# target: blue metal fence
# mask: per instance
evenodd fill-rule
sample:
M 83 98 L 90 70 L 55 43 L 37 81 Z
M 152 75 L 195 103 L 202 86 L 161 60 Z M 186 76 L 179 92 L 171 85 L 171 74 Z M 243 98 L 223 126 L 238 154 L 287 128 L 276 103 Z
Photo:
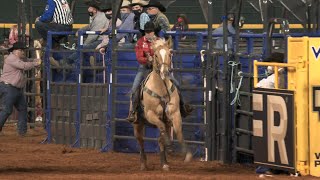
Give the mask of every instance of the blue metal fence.
M 239 53 L 241 66 L 236 66 L 232 78 L 234 83 L 229 86 L 237 87 L 241 77 L 245 77 L 242 83 L 240 92 L 241 105 L 232 105 L 233 116 L 230 116 L 231 119 L 220 119 L 215 124 L 215 128 L 207 127 L 209 117 L 204 116 L 205 111 L 213 111 L 220 118 L 219 113 L 220 106 L 216 109 L 207 109 L 206 104 L 211 103 L 211 100 L 205 98 L 206 88 L 215 88 L 220 89 L 218 83 L 211 87 L 205 87 L 204 79 L 208 74 L 206 60 L 201 63 L 200 54 L 200 50 L 207 49 L 207 32 L 167 32 L 166 35 L 172 35 L 174 44 L 174 55 L 173 60 L 175 76 L 181 84 L 183 93 L 186 97 L 197 109 L 191 117 L 184 120 L 183 125 L 185 138 L 189 144 L 193 144 L 194 154 L 205 158 L 208 147 L 216 148 L 218 154 L 222 142 L 221 136 L 225 136 L 219 131 L 222 121 L 229 121 L 232 126 L 231 137 L 228 142 L 232 148 L 228 156 L 233 156 L 234 161 L 240 161 L 242 153 L 252 156 L 251 138 L 252 134 L 252 129 L 251 124 L 252 118 L 251 97 L 250 97 L 252 81 L 252 60 L 262 58 L 265 51 L 264 44 L 266 35 L 245 33 L 240 35 L 243 46 L 240 55 Z M 104 58 L 92 52 L 96 56 L 95 61 L 98 62 L 104 61 L 103 78 L 101 72 L 97 73 L 92 69 L 86 68 L 89 55 L 82 48 L 83 36 L 86 34 L 97 34 L 100 32 L 79 32 L 77 53 L 80 58 L 73 72 L 73 78 L 63 78 L 65 83 L 73 84 L 76 88 L 74 94 L 76 109 L 68 117 L 74 117 L 74 121 L 70 121 L 68 128 L 71 128 L 72 143 L 68 143 L 76 147 L 82 146 L 81 139 L 89 138 L 82 132 L 87 124 L 82 122 L 81 118 L 89 114 L 83 114 L 86 102 L 82 97 L 82 89 L 84 84 L 90 86 L 103 85 L 103 95 L 100 97 L 106 96 L 104 101 L 99 101 L 106 104 L 106 109 L 102 108 L 103 113 L 104 131 L 103 133 L 104 143 L 101 147 L 103 151 L 115 150 L 125 152 L 138 152 L 138 146 L 133 135 L 133 127 L 123 119 L 128 115 L 128 109 L 129 97 L 125 95 L 128 92 L 135 75 L 138 64 L 135 58 L 135 54 L 132 49 L 125 48 L 110 48 L 118 45 L 109 44 Z M 47 91 L 46 128 L 48 135 L 48 142 L 52 141 L 52 124 L 53 120 L 52 111 L 52 88 L 55 81 L 61 81 L 61 77 L 56 79 L 52 77 L 54 71 L 50 66 L 49 57 L 52 53 L 51 40 L 53 35 L 74 35 L 74 33 L 68 32 L 48 32 L 48 43 L 46 49 L 46 54 L 45 61 L 47 76 Z M 146 151 L 153 152 L 158 152 L 157 141 L 158 131 L 151 127 L 146 127 L 146 133 L 147 139 Z M 214 67 L 221 73 L 223 70 L 223 62 L 224 60 L 217 50 L 215 57 L 218 66 Z M 188 41 L 187 46 L 182 46 L 181 36 L 187 36 Z M 84 80 L 86 74 L 91 77 L 90 73 L 96 73 L 98 76 Z M 137 33 L 137 31 L 118 31 L 118 33 Z M 286 37 L 277 33 L 273 38 L 284 38 Z M 261 44 L 260 48 L 255 47 L 257 39 Z M 212 137 L 208 136 L 208 131 L 214 132 Z M 222 76 L 216 76 L 219 80 L 223 81 Z M 222 102 L 220 98 L 216 98 L 217 101 Z M 296 34 L 297 37 L 303 34 Z M 231 98 L 236 94 L 232 93 Z M 114 53 L 111 49 L 115 49 Z

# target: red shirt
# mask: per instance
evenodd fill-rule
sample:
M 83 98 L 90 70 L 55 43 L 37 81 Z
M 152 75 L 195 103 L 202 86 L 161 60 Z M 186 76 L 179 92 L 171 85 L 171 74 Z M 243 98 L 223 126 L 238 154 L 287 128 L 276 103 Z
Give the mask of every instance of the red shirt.
M 152 48 L 152 43 L 148 41 L 145 37 L 141 37 L 137 42 L 135 47 L 136 57 L 139 63 L 145 65 L 143 64 L 147 64 L 147 58 L 146 54 L 149 53 L 151 57 L 152 56 L 154 55 L 154 52 Z

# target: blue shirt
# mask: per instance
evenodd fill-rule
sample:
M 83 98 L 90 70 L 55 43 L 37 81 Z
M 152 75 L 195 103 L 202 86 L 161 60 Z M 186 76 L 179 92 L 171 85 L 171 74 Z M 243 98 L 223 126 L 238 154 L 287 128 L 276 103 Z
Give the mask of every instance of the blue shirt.
M 74 24 L 73 23 L 73 19 L 69 5 L 67 1 L 68 0 L 48 0 L 47 3 L 45 10 L 45 12 L 41 15 L 39 20 L 42 22 L 46 22 L 51 23 L 51 22 L 59 24 L 68 25 Z
M 233 37 L 229 36 L 235 34 L 235 30 L 233 26 L 231 25 L 233 24 L 228 24 L 228 32 L 229 30 L 227 41 L 228 39 L 228 49 L 232 49 L 233 47 Z M 223 38 L 224 37 L 216 37 L 212 38 L 217 40 L 216 41 L 215 48 L 218 49 L 224 49 Z M 223 25 L 220 26 L 213 31 L 213 35 L 222 35 L 223 33 Z

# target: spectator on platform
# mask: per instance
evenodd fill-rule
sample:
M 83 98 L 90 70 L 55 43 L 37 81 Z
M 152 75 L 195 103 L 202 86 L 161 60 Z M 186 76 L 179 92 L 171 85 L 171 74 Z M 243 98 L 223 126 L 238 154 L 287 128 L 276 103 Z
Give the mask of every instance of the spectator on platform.
M 180 14 L 176 17 L 178 18 L 176 23 L 174 25 L 172 29 L 170 30 L 175 31 L 181 31 L 179 32 L 188 31 L 189 29 L 189 23 L 186 15 L 184 14 Z M 182 40 L 186 39 L 186 36 L 185 36 L 181 38 Z
M 92 1 L 88 1 L 85 3 L 88 7 L 88 13 L 92 20 L 90 24 L 78 30 L 76 34 L 77 36 L 79 31 L 99 31 L 107 26 L 107 19 L 105 13 L 101 12 L 100 9 L 100 2 L 94 1 L 96 0 L 90 0 Z M 92 49 L 94 50 L 102 41 L 102 35 L 88 35 L 83 44 L 82 50 L 83 49 Z M 62 61 L 63 65 L 69 65 L 74 64 L 75 61 L 79 59 L 79 55 L 77 52 L 73 52 L 69 57 L 68 56 L 66 62 Z M 60 67 L 59 62 L 56 62 L 51 64 L 55 64 Z M 54 59 L 50 59 L 51 62 L 55 61 Z
M 157 0 L 150 0 L 148 4 L 149 5 L 144 6 L 146 9 L 151 21 L 154 23 L 156 29 L 156 33 L 158 33 L 161 31 L 165 31 L 163 32 L 170 31 L 170 24 L 168 19 L 165 14 L 162 13 L 166 12 L 166 8 Z
M 119 28 L 119 30 L 126 30 L 130 31 L 134 30 L 134 16 L 135 16 L 130 7 L 131 3 L 129 1 L 125 0 L 124 0 L 121 6 L 120 11 L 120 18 L 122 22 L 122 23 Z M 133 37 L 133 35 L 129 33 L 118 33 L 116 36 L 117 42 L 122 43 L 132 43 Z
M 101 32 L 101 34 L 112 29 L 112 5 L 111 3 L 107 3 L 106 5 L 101 11 L 105 13 L 106 19 L 107 17 L 106 27 L 100 30 Z M 102 47 L 106 47 L 108 45 L 109 41 L 109 35 L 103 35 L 103 37 L 102 41 L 96 48 L 96 50 L 100 50 Z M 117 17 L 116 26 L 118 29 L 122 23 L 122 21 L 118 18 Z M 103 51 L 102 53 L 104 53 Z
M 145 11 L 143 7 L 144 5 L 145 7 L 148 3 L 147 1 L 141 0 L 132 0 L 131 6 L 132 10 L 135 15 L 134 20 L 134 29 L 137 30 L 138 30 L 142 33 L 137 35 L 134 38 L 134 42 L 136 42 L 140 37 L 144 36 L 144 26 L 150 19 L 148 15 Z
M 73 17 L 67 0 L 47 0 L 47 4 L 45 10 L 45 11 L 40 17 L 36 18 L 35 25 L 35 27 L 44 41 L 44 44 L 47 40 L 47 32 L 50 31 L 72 31 Z M 60 39 L 65 36 L 59 36 L 54 38 L 53 37 L 54 45 L 54 46 L 59 44 Z
M 227 18 L 227 22 L 228 38 L 227 37 L 228 45 L 228 49 L 233 49 L 233 39 L 232 35 L 236 34 L 235 33 L 235 28 L 233 26 L 234 20 L 234 16 L 233 14 L 229 14 Z M 224 49 L 223 38 L 223 23 L 221 23 L 220 26 L 213 31 L 213 35 L 220 35 L 222 36 L 212 38 L 216 40 L 215 46 L 214 48 L 219 50 L 223 50 Z
M 24 75 L 24 70 L 29 70 L 40 65 L 42 60 L 38 59 L 35 59 L 26 63 L 25 58 L 25 54 L 24 50 L 27 47 L 21 42 L 17 42 L 13 44 L 12 48 L 9 49 L 10 55 L 4 59 L 3 72 L 0 78 L 0 94 L 3 104 L 2 103 L 3 108 L 0 112 L 0 134 L 2 130 L 5 123 L 7 119 L 11 114 L 13 110 L 13 105 L 17 109 L 19 113 L 18 118 L 17 128 L 19 136 L 24 136 L 27 132 L 27 106 L 24 94 L 24 87 L 26 83 L 26 79 Z
M 120 19 L 122 22 L 123 23 L 119 26 L 118 30 L 124 30 L 133 31 L 134 29 L 134 13 L 132 13 L 130 5 L 130 2 L 126 0 L 124 0 L 120 8 Z M 131 33 L 117 33 L 116 38 L 116 40 L 119 44 L 119 46 L 125 47 L 127 46 L 132 48 L 133 36 Z M 100 47 L 100 52 L 105 52 L 105 50 L 106 46 L 101 48 Z

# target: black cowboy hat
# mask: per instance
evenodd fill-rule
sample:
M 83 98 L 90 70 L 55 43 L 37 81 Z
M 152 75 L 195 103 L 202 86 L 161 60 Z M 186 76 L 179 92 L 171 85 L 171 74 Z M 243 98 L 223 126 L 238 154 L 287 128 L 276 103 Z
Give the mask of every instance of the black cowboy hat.
M 101 4 L 101 2 L 96 0 L 88 0 L 90 1 L 86 1 L 85 3 L 87 6 L 97 8 L 95 9 L 100 10 L 100 7 L 99 7 Z
M 146 23 L 144 27 L 144 31 L 147 32 L 155 32 L 155 26 L 153 22 L 150 21 Z
M 273 52 L 270 56 L 264 59 L 263 62 L 268 62 L 283 63 L 284 61 L 284 53 L 277 52 Z
M 157 0 L 150 0 L 148 5 L 147 5 L 143 7 L 149 8 L 147 7 L 156 7 L 162 12 L 166 12 L 166 8 Z
M 101 9 L 102 12 L 104 12 L 112 10 L 112 3 L 106 3 Z
M 10 52 L 12 52 L 13 50 L 22 49 L 20 50 L 27 49 L 26 45 L 24 43 L 20 42 L 15 42 L 17 43 L 14 43 L 12 47 L 9 49 L 7 50 Z

